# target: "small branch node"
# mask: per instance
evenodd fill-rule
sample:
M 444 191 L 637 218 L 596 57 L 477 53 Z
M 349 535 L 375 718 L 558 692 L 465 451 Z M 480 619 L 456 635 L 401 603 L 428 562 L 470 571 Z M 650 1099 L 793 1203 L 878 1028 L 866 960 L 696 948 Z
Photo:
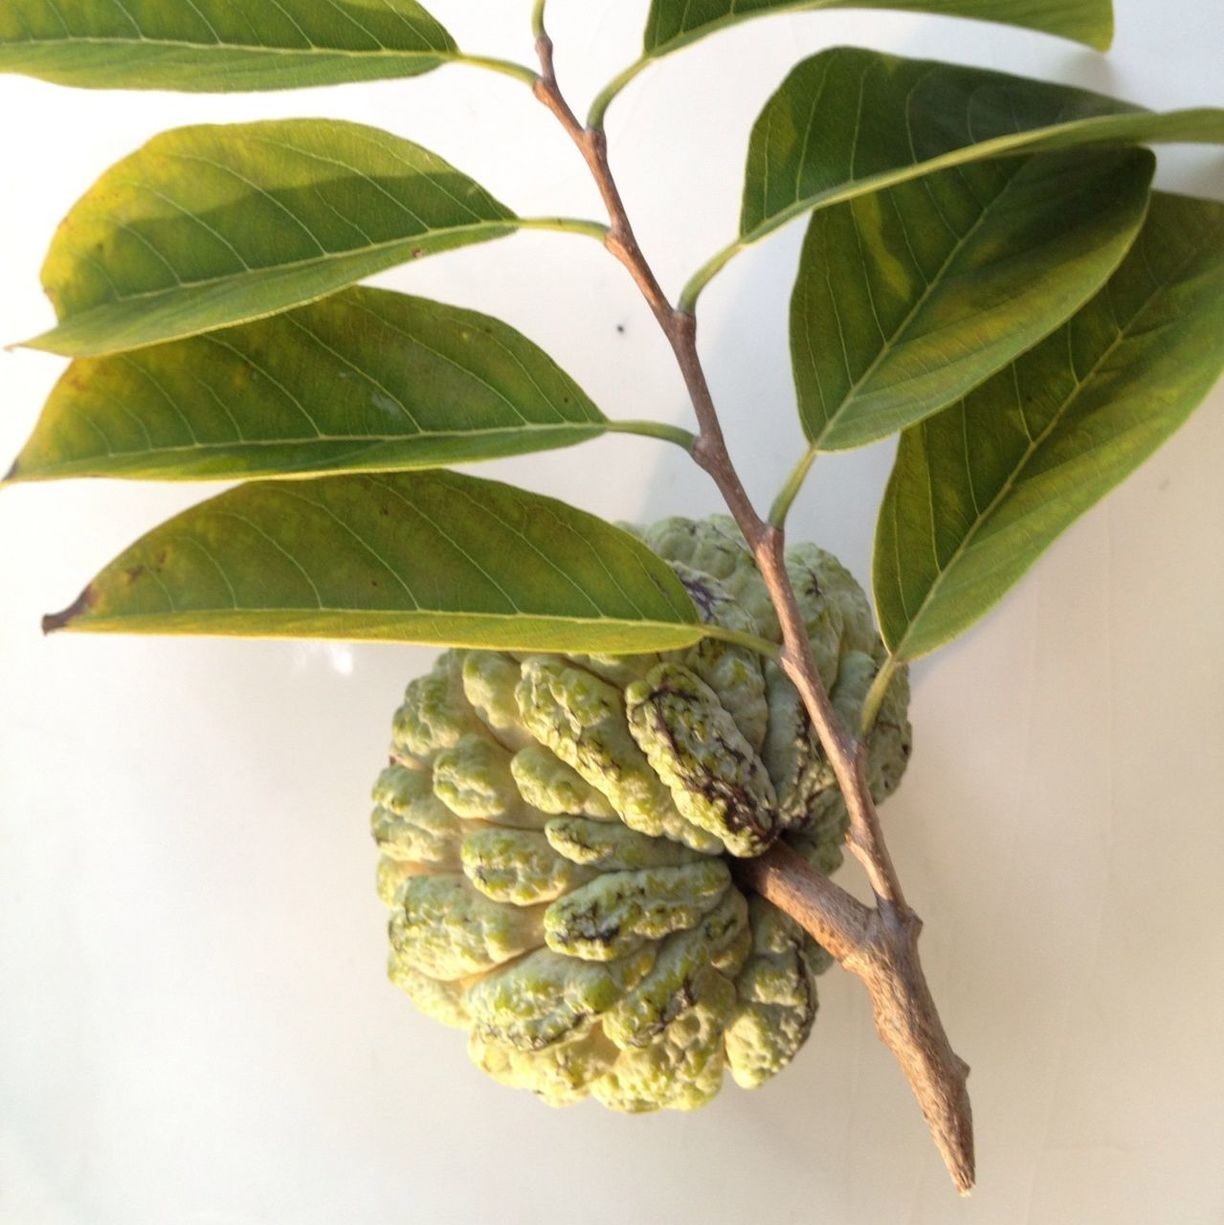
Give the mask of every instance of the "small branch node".
M 718 448 L 706 434 L 700 433 L 693 450 L 693 456 L 698 465 L 708 472 L 712 472 L 718 461 Z

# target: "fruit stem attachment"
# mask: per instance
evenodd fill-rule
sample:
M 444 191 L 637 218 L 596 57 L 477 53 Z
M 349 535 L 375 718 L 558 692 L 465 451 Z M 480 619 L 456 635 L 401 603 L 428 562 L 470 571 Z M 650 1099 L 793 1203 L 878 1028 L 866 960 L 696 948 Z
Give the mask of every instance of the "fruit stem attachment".
M 752 551 L 779 618 L 784 641 L 777 660 L 798 691 L 835 774 L 849 814 L 848 848 L 861 864 L 877 900 L 874 908 L 864 906 L 838 885 L 815 872 L 784 846 L 776 845 L 761 857 L 736 864 L 741 880 L 796 919 L 848 969 L 862 980 L 871 998 L 878 1031 L 902 1067 L 958 1190 L 966 1194 L 975 1182 L 972 1119 L 966 1084 L 968 1065 L 951 1050 L 916 952 L 921 922 L 907 904 L 884 839 L 867 780 L 867 744 L 843 727 L 820 680 L 799 606 L 785 564 L 783 529 L 759 517 L 732 462 L 698 351 L 696 317 L 684 307 L 696 299 L 694 293 L 674 309 L 639 246 L 610 166 L 604 131 L 582 126 L 557 84 L 552 43 L 540 21 L 536 46 L 542 70 L 533 91 L 566 130 L 586 162 L 610 217 L 605 244 L 634 279 L 671 346 L 687 388 L 699 425 L 692 456 L 714 481 Z

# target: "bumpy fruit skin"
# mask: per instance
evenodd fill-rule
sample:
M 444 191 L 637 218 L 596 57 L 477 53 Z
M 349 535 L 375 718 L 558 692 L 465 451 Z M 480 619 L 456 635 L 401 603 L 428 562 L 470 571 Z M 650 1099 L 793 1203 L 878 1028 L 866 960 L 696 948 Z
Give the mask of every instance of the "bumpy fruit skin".
M 840 865 L 845 807 L 796 691 L 776 666 L 745 648 L 709 638 L 686 652 L 616 658 L 447 651 L 428 675 L 411 682 L 393 724 L 392 762 L 375 783 L 372 829 L 380 851 L 379 893 L 391 911 L 389 975 L 425 1013 L 468 1032 L 471 1059 L 494 1078 L 562 1106 L 590 1095 L 612 1109 L 633 1112 L 701 1106 L 717 1093 L 727 1070 L 741 1087 L 757 1087 L 787 1065 L 810 1034 L 817 1007 L 816 977 L 830 964 L 827 954 L 784 913 L 736 888 L 729 865 L 782 839 L 825 874 Z M 862 589 L 835 559 L 812 545 L 789 549 L 787 562 L 822 678 L 843 718 L 853 726 L 884 654 Z M 780 641 L 779 625 L 750 553 L 730 519 L 668 519 L 640 532 L 647 544 L 672 564 L 706 621 Z M 877 801 L 895 790 L 909 757 L 908 680 L 901 670 L 885 699 L 871 743 L 869 781 Z

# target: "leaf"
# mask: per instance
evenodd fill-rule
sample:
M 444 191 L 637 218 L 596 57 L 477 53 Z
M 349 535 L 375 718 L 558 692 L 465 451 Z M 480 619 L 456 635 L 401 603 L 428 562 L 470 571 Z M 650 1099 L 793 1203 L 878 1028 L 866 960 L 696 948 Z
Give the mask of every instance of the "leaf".
M 766 105 L 751 135 L 739 241 L 720 261 L 803 213 L 945 169 L 1006 155 L 1046 151 L 1093 143 L 1144 143 L 1156 141 L 1224 142 L 1224 110 L 1201 109 L 1157 115 L 1090 92 L 975 68 L 902 58 L 851 48 L 823 52 L 798 65 Z
M 1133 250 L 1103 291 L 1056 333 L 949 409 L 904 433 L 877 527 L 874 572 L 877 605 L 885 641 L 896 656 L 910 660 L 947 642 L 987 612 L 1061 532 L 1137 467 L 1181 424 L 1212 387 L 1224 363 L 1224 205 L 1155 192 L 1148 219 Z
M 1103 50 L 1109 47 L 1113 34 L 1113 14 L 1110 0 L 653 0 L 645 37 L 645 53 L 651 57 L 667 54 L 718 30 L 757 16 L 833 8 L 880 8 L 948 15 L 1000 22 L 1056 35 Z
M 8 479 L 33 480 L 85 476 L 179 479 L 220 479 L 342 471 L 423 468 L 571 445 L 603 434 L 607 420 L 582 391 L 544 352 L 506 324 L 474 312 L 384 291 L 356 287 L 294 311 L 218 332 L 111 357 L 76 360 L 60 381 Z
M 414 75 L 427 72 L 454 56 L 457 49 L 449 33 L 414 0 L 191 0 L 127 0 L 7 0 L 0 10 L 0 71 L 18 72 L 69 86 L 194 91 L 232 91 L 278 89 Z
M 28 344 L 69 356 L 96 356 L 143 347 L 255 319 L 321 298 L 376 272 L 414 258 L 507 235 L 515 229 L 515 215 L 468 178 L 430 152 L 378 129 L 332 120 L 292 120 L 178 129 L 161 135 L 104 174 L 60 225 L 43 269 L 43 282 L 61 325 Z
M 70 609 L 44 620 L 45 630 L 344 638 L 526 650 L 627 653 L 678 648 L 698 641 L 706 632 L 682 584 L 667 564 L 625 531 L 550 498 L 455 473 L 438 471 L 407 474 L 345 475 L 290 482 L 255 482 L 242 485 L 179 515 L 148 534 L 103 570 Z
M 814 212 L 804 245 L 791 308 L 791 345 L 801 420 L 813 449 L 838 450 L 874 441 L 949 405 L 1053 330 L 1098 291 L 1126 254 L 1143 222 L 1155 161 L 1146 149 L 1104 149 L 1002 159 L 960 167 Z

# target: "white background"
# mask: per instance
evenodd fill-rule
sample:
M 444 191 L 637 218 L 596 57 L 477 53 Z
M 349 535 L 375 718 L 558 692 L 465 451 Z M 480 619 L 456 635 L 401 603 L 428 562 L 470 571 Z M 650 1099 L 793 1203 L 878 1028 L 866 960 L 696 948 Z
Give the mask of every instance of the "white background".
M 588 1106 L 557 1113 L 489 1081 L 467 1064 L 461 1036 L 421 1018 L 383 978 L 384 915 L 373 894 L 366 797 L 403 682 L 426 666 L 428 652 L 391 647 L 39 636 L 38 615 L 68 603 L 94 570 L 159 518 L 203 496 L 198 488 L 86 482 L 0 492 L 0 1220 L 17 1225 L 246 1225 L 258 1222 L 948 1222 L 1220 1225 L 1224 1218 L 1224 947 L 1218 891 L 1224 875 L 1223 393 L 1220 388 L 1189 425 L 1116 495 L 1084 519 L 975 633 L 915 670 L 916 754 L 906 784 L 884 812 L 895 855 L 926 926 L 926 968 L 957 1048 L 971 1061 L 981 1187 L 968 1202 L 955 1199 L 897 1068 L 875 1039 L 862 990 L 838 970 L 826 976 L 816 1034 L 791 1071 L 756 1094 L 729 1089 L 704 1112 L 633 1119 Z M 1217 102 L 1224 15 L 1220 0 L 1120 0 L 1117 47 L 1107 59 L 1051 39 L 997 27 L 877 13 L 811 14 L 747 24 L 651 69 L 611 112 L 612 153 L 646 249 L 671 289 L 731 235 L 751 118 L 796 58 L 841 41 L 991 66 L 1109 90 L 1158 108 Z M 523 213 L 599 214 L 577 156 L 520 84 L 456 67 L 416 80 L 304 93 L 222 98 L 82 93 L 0 77 L 0 340 L 18 340 L 52 323 L 36 274 L 56 221 L 102 170 L 167 125 L 315 113 L 379 123 L 433 147 Z M 689 419 L 666 349 L 623 272 L 588 239 L 536 233 L 425 262 L 382 282 L 500 314 L 546 346 L 612 415 Z M 755 497 L 767 501 L 799 448 L 785 348 L 785 306 L 801 231 L 794 227 L 739 259 L 704 299 L 702 345 L 732 443 Z M 488 469 L 617 518 L 715 510 L 714 492 L 677 451 L 622 438 Z M 868 577 L 873 514 L 892 454 L 885 445 L 818 464 L 793 523 Z M 554 0 L 560 72 L 579 103 L 633 56 L 645 0 Z M 528 0 L 436 0 L 435 10 L 470 50 L 528 59 Z M 61 366 L 47 355 L 0 354 L 0 464 L 15 454 Z M 1168 150 L 1161 159 L 1164 186 L 1218 196 L 1224 181 L 1219 153 Z

